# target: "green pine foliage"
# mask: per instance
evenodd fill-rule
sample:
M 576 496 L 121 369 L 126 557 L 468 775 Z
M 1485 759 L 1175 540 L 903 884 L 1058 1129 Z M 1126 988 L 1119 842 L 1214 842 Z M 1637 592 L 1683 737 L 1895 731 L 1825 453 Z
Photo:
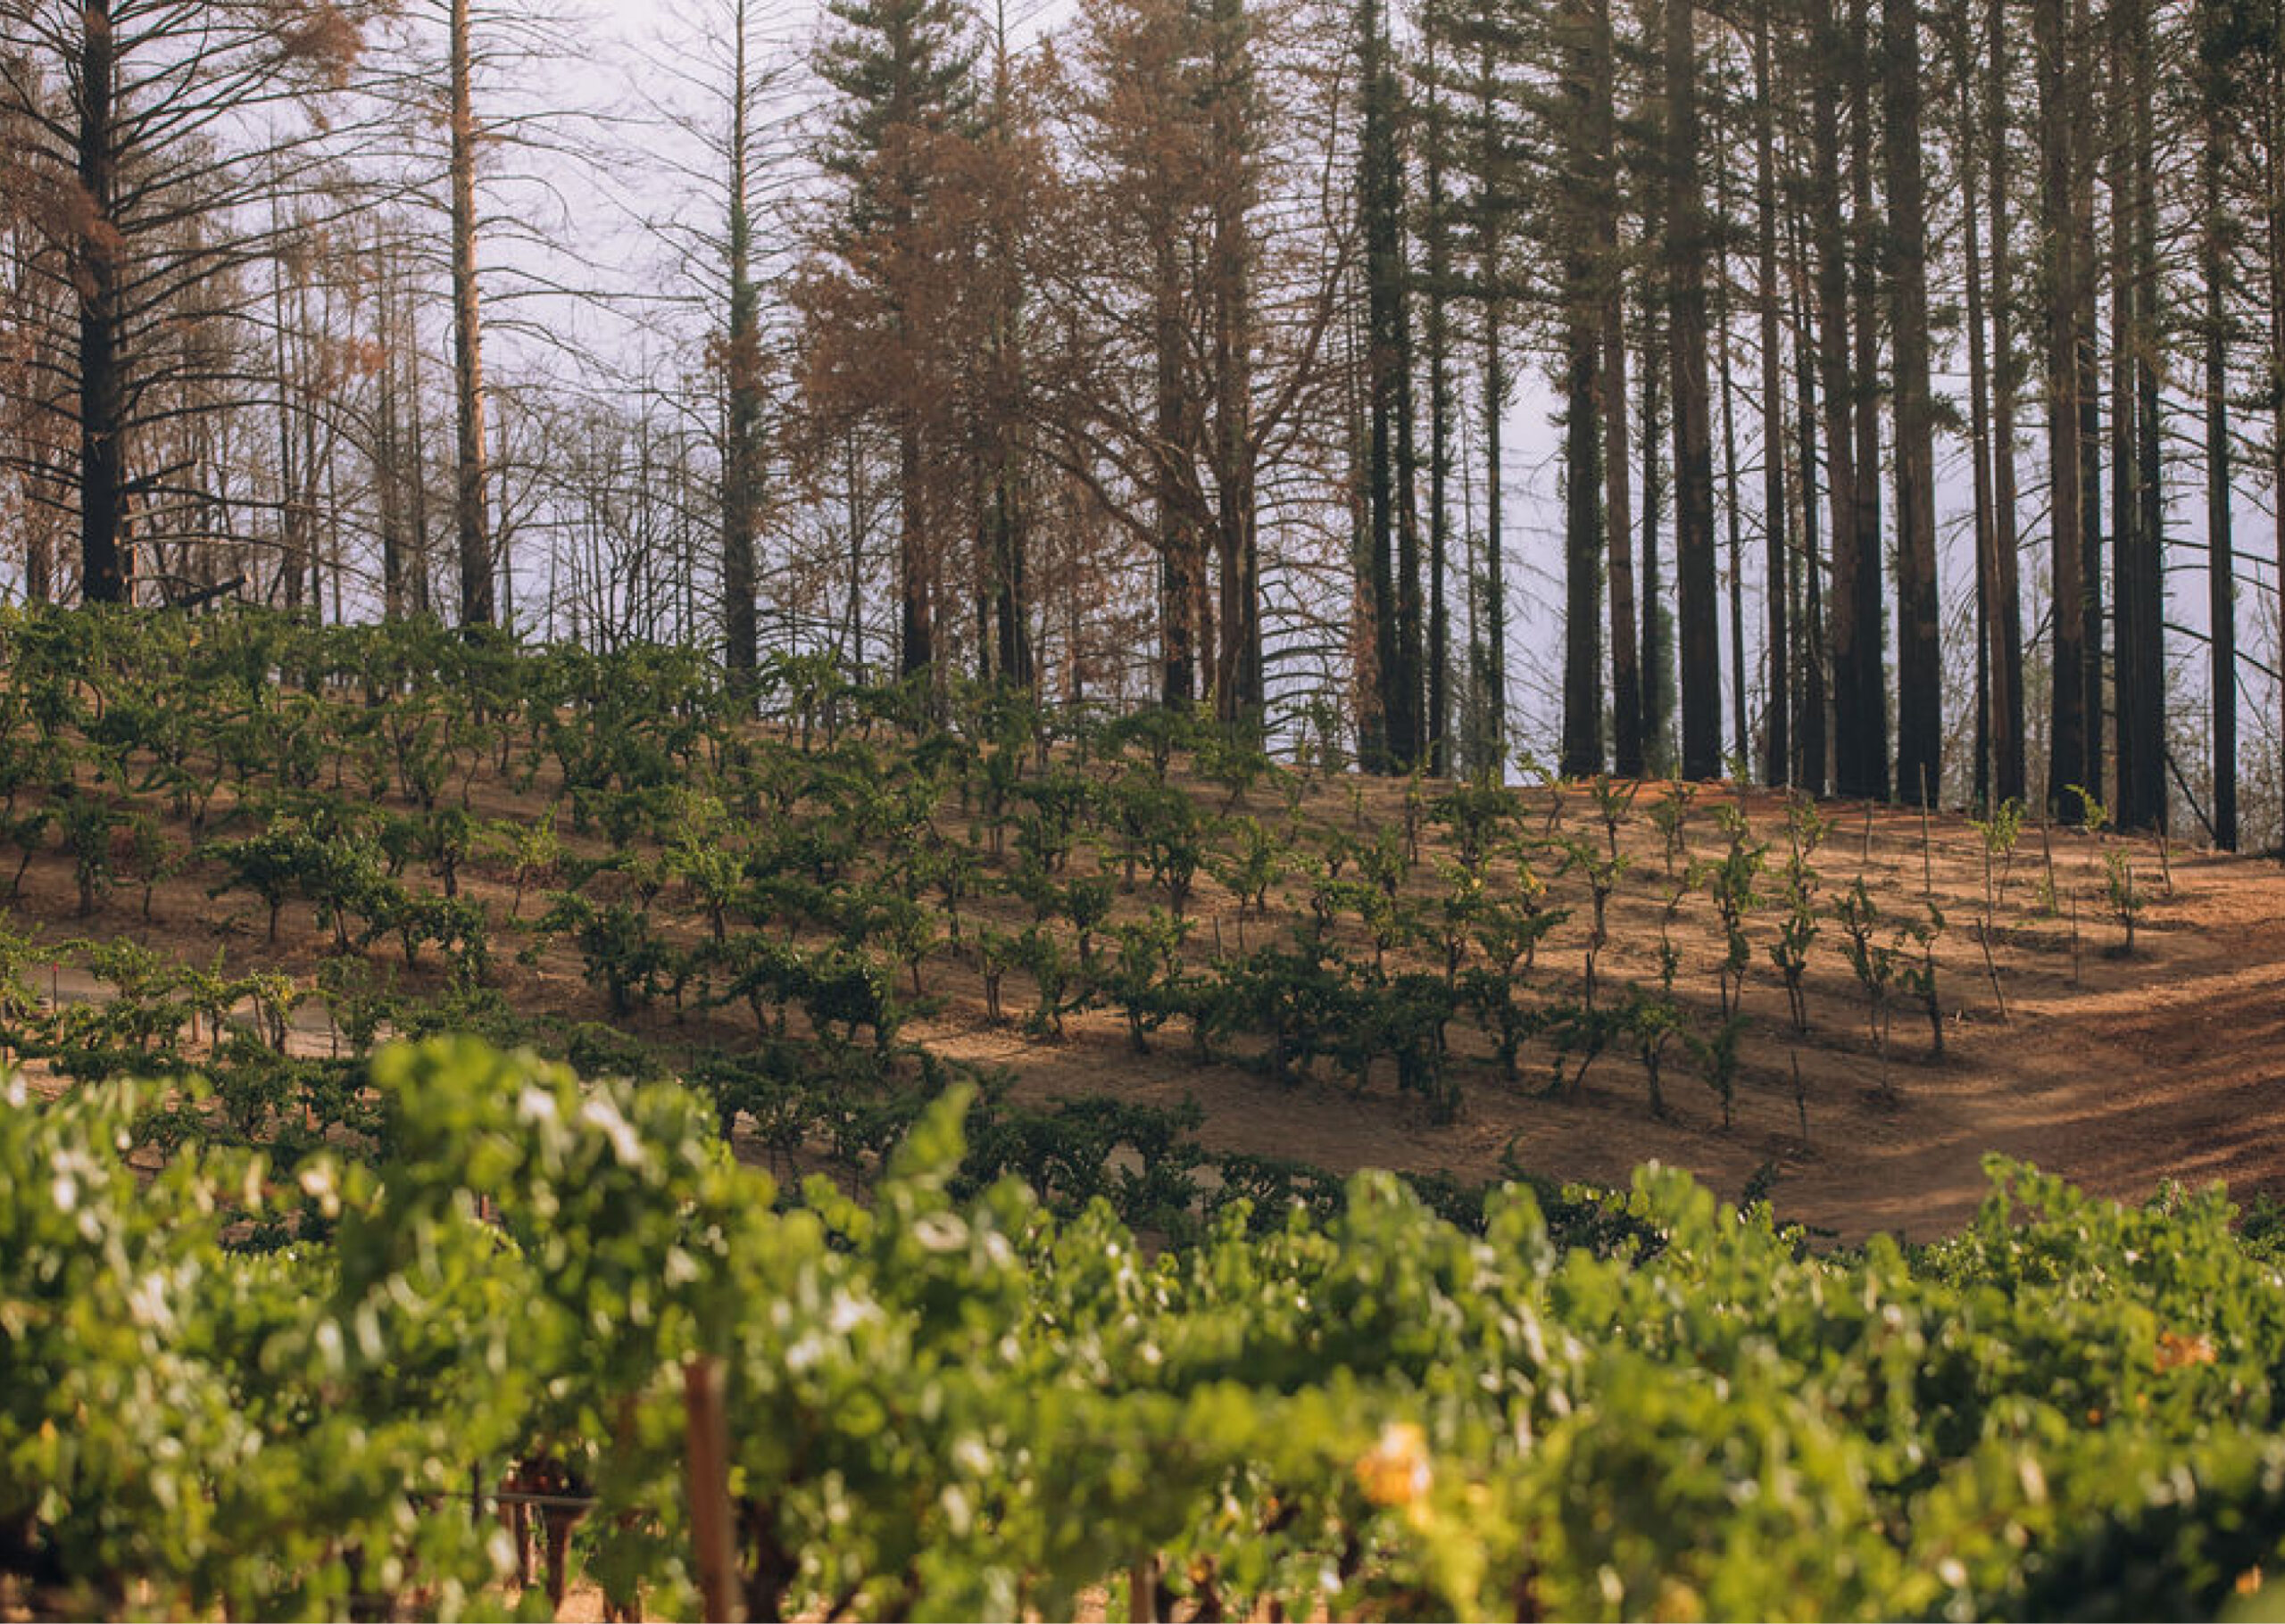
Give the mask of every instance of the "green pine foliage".
M 972 114 L 977 103 L 975 70 L 980 49 L 964 7 L 953 0 L 828 0 L 827 11 L 836 25 L 816 52 L 815 69 L 835 95 L 831 134 L 820 154 L 827 170 L 851 187 L 847 210 L 850 233 L 858 238 L 910 219 L 920 200 L 904 167 L 912 154 L 900 153 L 920 132 L 957 128 Z

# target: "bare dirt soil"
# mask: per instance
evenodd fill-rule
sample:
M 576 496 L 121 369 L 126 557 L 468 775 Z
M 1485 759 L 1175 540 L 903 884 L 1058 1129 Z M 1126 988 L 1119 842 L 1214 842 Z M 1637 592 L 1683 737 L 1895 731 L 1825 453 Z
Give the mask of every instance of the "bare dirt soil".
M 1824 808 L 1837 826 L 1815 860 L 1827 904 L 1861 875 L 1883 912 L 1882 939 L 1935 903 L 1946 921 L 1935 951 L 1946 1054 L 1936 1059 L 1922 1005 L 1899 989 L 1884 1061 L 1838 927 L 1828 918 L 1810 954 L 1807 1034 L 1795 1034 L 1767 949 L 1777 931 L 1776 876 L 1788 846 L 1784 801 L 1757 791 L 1741 800 L 1752 838 L 1770 845 L 1742 1008 L 1748 1019 L 1733 1122 L 1676 1055 L 1665 1077 L 1669 1119 L 1649 1116 L 1641 1062 L 1621 1045 L 1597 1059 L 1581 1088 L 1550 1098 L 1550 1054 L 1529 1049 L 1515 1085 L 1478 1060 L 1466 1065 L 1459 1120 L 1439 1125 L 1385 1073 L 1357 1093 L 1330 1066 L 1295 1084 L 1241 1064 L 1196 1065 L 1175 1026 L 1137 1056 L 1116 1009 L 1076 1015 L 1053 1041 L 986 1019 L 980 981 L 968 965 L 941 956 L 926 973 L 939 1010 L 908 1031 L 942 1053 L 1010 1068 L 1018 1100 L 1110 1092 L 1136 1102 L 1201 1102 L 1209 1147 L 1299 1159 L 1338 1170 L 1377 1165 L 1490 1181 L 1508 1164 L 1556 1179 L 1617 1184 L 1649 1159 L 1690 1168 L 1727 1198 L 1759 1181 L 1782 1215 L 1850 1241 L 1879 1230 L 1930 1239 L 1969 1220 L 1984 1193 L 1987 1153 L 2025 1158 L 2107 1197 L 2141 1199 L 2166 1181 L 2226 1181 L 2239 1201 L 2285 1194 L 2285 877 L 2275 864 L 2027 825 L 2011 859 L 1995 865 L 1990 971 L 1982 941 L 1986 891 L 1983 838 L 1961 817 L 1843 804 Z M 47 940 L 129 935 L 187 960 L 285 968 L 310 984 L 330 940 L 290 906 L 278 944 L 265 940 L 264 911 L 245 895 L 209 896 L 204 874 L 162 882 L 145 917 L 139 891 L 120 891 L 81 920 L 68 860 L 53 852 L 33 864 L 9 913 Z M 1651 981 L 1669 884 L 1664 841 L 1647 813 L 1668 788 L 1646 785 L 1618 837 L 1632 863 L 1614 906 L 1601 975 L 1608 989 Z M 517 965 L 506 873 L 478 864 L 463 882 L 492 912 L 503 991 L 521 1010 L 604 1018 L 574 956 L 559 943 Z M 1683 998 L 1710 1011 L 1720 936 L 1701 884 L 1670 917 Z M 1368 831 L 1404 823 L 1403 785 L 1334 780 L 1309 791 L 1306 817 Z M 1240 920 L 1234 899 L 1201 879 L 1192 956 L 1258 945 L 1297 907 L 1290 890 L 1267 919 Z M 1540 949 L 1535 984 L 1576 983 L 1588 912 L 1579 880 L 1551 878 L 1550 894 L 1575 911 Z M 666 1046 L 738 1040 L 739 1020 L 653 1011 L 636 1024 Z M 1532 792 L 1543 826 L 1604 837 L 1584 791 Z M 2104 849 L 2131 859 L 2140 908 L 2131 957 L 2109 899 Z M 1708 789 L 1691 808 L 1678 862 L 1724 849 L 1711 808 L 1735 797 Z M 488 818 L 532 818 L 537 806 L 483 782 L 473 810 Z M 1436 894 L 1433 831 L 1408 885 Z M 1282 816 L 1274 795 L 1256 791 L 1248 805 L 1267 825 Z M 295 1046 L 320 1049 L 328 1039 L 303 1015 Z M 408 992 L 436 981 L 434 968 L 402 978 Z M 1029 990 L 1010 974 L 1010 1006 L 1026 1004 Z M 526 922 L 545 904 L 527 894 Z
M 1891 918 L 1904 916 L 1929 878 L 1948 925 L 1937 951 L 1946 1056 L 1934 1060 L 1924 1014 L 1901 996 L 1894 1011 L 1887 1076 L 1865 1025 L 1865 999 L 1829 923 L 1812 952 L 1808 1037 L 1792 1035 L 1782 986 L 1763 946 L 1775 928 L 1766 908 L 1750 924 L 1757 959 L 1744 993 L 1743 1077 L 1732 1126 L 1723 1128 L 1717 1102 L 1671 1061 L 1666 1084 L 1672 1120 L 1649 1116 L 1639 1061 L 1616 1050 L 1596 1062 L 1579 1099 L 1547 1098 L 1528 1059 L 1520 1089 L 1472 1076 L 1458 1123 L 1437 1127 L 1384 1085 L 1360 1098 L 1331 1082 L 1284 1087 L 1249 1070 L 1193 1067 L 1175 1040 L 1137 1058 L 1115 1013 L 1076 1021 L 1059 1050 L 976 1023 L 937 1032 L 942 1048 L 1018 1067 L 1026 1093 L 1102 1092 L 1172 1104 L 1193 1094 L 1206 1106 L 1208 1143 L 1344 1168 L 1377 1165 L 1492 1180 L 1506 1159 L 1547 1177 L 1619 1185 L 1651 1159 L 1686 1168 L 1732 1199 L 1768 1164 L 1779 1214 L 1854 1242 L 1876 1230 L 1930 1240 L 1969 1222 L 1989 1187 L 1982 1162 L 1992 1152 L 2032 1163 L 2105 1196 L 2140 1201 L 2170 1180 L 2197 1187 L 2224 1181 L 2238 1201 L 2285 1197 L 2285 872 L 2265 861 L 2175 849 L 2163 864 L 2152 841 L 2130 841 L 2136 887 L 2148 892 L 2128 957 L 2094 840 L 2056 829 L 2056 912 L 2040 908 L 2040 831 L 2027 827 L 1996 907 L 1993 955 L 2005 1019 L 1976 941 L 1983 886 L 1983 838 L 1958 816 L 1932 818 L 1924 876 L 1918 813 L 1874 814 L 1868 884 Z M 1650 978 L 1658 905 L 1637 896 L 1614 907 L 1613 975 Z M 1832 891 L 1856 874 L 1864 848 L 1862 808 L 1836 809 L 1841 825 L 1816 862 Z M 1750 796 L 1751 825 L 1782 854 L 1782 803 Z M 1712 974 L 1685 967 L 1680 986 L 1713 1003 Z M 1559 962 L 1579 932 L 1575 923 L 1551 939 L 1541 962 Z M 1655 837 L 1640 828 L 1622 838 L 1652 870 Z M 1691 844 L 1705 857 L 1719 845 L 1701 817 Z

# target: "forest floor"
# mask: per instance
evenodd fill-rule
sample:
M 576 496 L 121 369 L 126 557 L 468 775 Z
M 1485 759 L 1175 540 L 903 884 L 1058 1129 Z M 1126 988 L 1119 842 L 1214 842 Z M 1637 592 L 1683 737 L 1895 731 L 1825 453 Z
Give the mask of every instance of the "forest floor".
M 2104 1196 L 2140 1200 L 2165 1181 L 2227 1182 L 2238 1201 L 2285 1197 L 2285 872 L 2272 863 L 2026 825 L 2011 860 L 1997 866 L 1989 970 L 1981 937 L 1986 884 L 1983 837 L 1964 817 L 1840 803 L 1824 808 L 1836 825 L 1816 860 L 1828 903 L 1862 876 L 1890 931 L 1936 904 L 1947 921 L 1936 951 L 1945 1053 L 1935 1058 L 1924 1006 L 1899 990 L 1884 1060 L 1835 923 L 1824 923 L 1806 987 L 1811 1030 L 1797 1035 L 1766 948 L 1776 929 L 1774 901 L 1749 919 L 1755 958 L 1742 993 L 1747 1023 L 1733 1121 L 1676 1056 L 1666 1068 L 1667 1120 L 1649 1114 L 1640 1060 L 1614 1046 L 1576 1090 L 1550 1097 L 1546 1056 L 1528 1049 L 1516 1084 L 1487 1065 L 1470 1066 L 1457 1122 L 1443 1124 L 1384 1082 L 1359 1093 L 1328 1070 L 1295 1083 L 1237 1063 L 1197 1064 L 1173 1027 L 1138 1056 L 1118 1010 L 1078 1013 L 1054 1040 L 989 1019 L 975 971 L 947 957 L 927 971 L 935 1010 L 907 1031 L 940 1054 L 1009 1068 L 1019 1102 L 1101 1093 L 1169 1106 L 1197 1099 L 1207 1148 L 1295 1159 L 1341 1172 L 1370 1165 L 1492 1181 L 1509 1164 L 1556 1180 L 1618 1184 L 1650 1159 L 1688 1168 L 1728 1199 L 1758 1184 L 1782 1216 L 1850 1242 L 1879 1230 L 1924 1240 L 1959 1228 L 1983 1198 L 1988 1153 L 2027 1160 Z M 330 941 L 295 907 L 276 945 L 266 940 L 262 909 L 242 894 L 211 897 L 204 876 L 161 882 L 149 900 L 123 890 L 79 919 L 69 859 L 53 851 L 32 864 L 8 912 L 46 940 L 125 936 L 187 961 L 283 969 L 310 983 Z M 1649 784 L 1619 837 L 1633 865 L 1614 906 L 1602 974 L 1612 988 L 1655 977 L 1666 853 L 1645 810 L 1668 788 Z M 602 1019 L 602 1003 L 561 943 L 519 965 L 504 940 L 499 950 L 502 990 L 519 1011 Z M 1368 831 L 1405 819 L 1402 783 L 1334 779 L 1309 791 L 1309 816 Z M 1719 940 L 1703 892 L 1667 922 L 1684 955 L 1676 991 L 1710 1007 Z M 1280 920 L 1240 920 L 1234 899 L 1201 880 L 1193 954 L 1259 945 Z M 632 1023 L 654 1043 L 735 1040 L 735 1020 L 657 1010 Z M 2104 849 L 2129 858 L 2143 903 L 2131 957 L 2107 897 Z M 1755 791 L 1741 805 L 1774 870 L 1787 849 L 1785 801 Z M 1709 789 L 1691 810 L 1682 853 L 1711 859 L 1725 847 L 1710 809 L 1732 795 Z M 1604 834 L 1583 791 L 1530 792 L 1550 823 Z M 492 782 L 477 784 L 472 810 L 492 819 L 536 817 L 545 783 L 520 800 Z M 1576 961 L 1586 909 L 1567 896 L 1575 914 L 1541 949 L 1542 981 Z M 511 912 L 506 877 L 477 866 L 463 882 L 501 923 Z M 332 1038 L 314 1004 L 297 1015 L 295 1047 L 321 1053 Z M 38 990 L 83 998 L 104 990 L 67 967 Z M 1433 889 L 1432 849 L 1412 883 Z M 527 895 L 525 922 L 544 905 Z

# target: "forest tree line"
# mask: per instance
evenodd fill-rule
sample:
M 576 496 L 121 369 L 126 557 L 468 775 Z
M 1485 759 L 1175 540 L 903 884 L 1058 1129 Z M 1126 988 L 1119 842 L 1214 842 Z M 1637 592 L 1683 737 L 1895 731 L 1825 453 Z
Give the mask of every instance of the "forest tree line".
M 741 683 L 773 651 L 826 652 L 857 670 L 1003 677 L 1068 700 L 1193 705 L 1317 740 L 1374 771 L 1503 772 L 1526 749 L 1561 772 L 1744 776 L 1849 796 L 2031 805 L 2274 841 L 2285 740 L 2277 596 L 2285 539 L 2285 8 L 2269 0 L 1116 0 L 1010 18 L 1003 0 L 710 0 L 607 87 L 561 75 L 595 20 L 478 0 L 0 0 L 0 586 L 22 601 L 268 602 L 331 618 L 426 614 L 594 642 L 702 638 Z

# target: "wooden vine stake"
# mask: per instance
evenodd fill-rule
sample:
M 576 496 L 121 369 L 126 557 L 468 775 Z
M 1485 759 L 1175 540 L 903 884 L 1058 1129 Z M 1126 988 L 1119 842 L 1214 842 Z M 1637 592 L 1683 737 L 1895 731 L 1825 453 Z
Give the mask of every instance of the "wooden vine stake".
M 1161 1559 L 1154 1553 L 1132 1562 L 1129 1572 L 1129 1624 L 1158 1624 L 1157 1600 L 1161 1570 Z
M 1804 1148 L 1809 1144 L 1809 1130 L 1806 1106 L 1807 1093 L 1799 1062 L 1799 1053 L 1797 1048 L 1791 1053 L 1791 1072 L 1800 1136 Z
M 687 1492 L 701 1594 L 705 1619 L 734 1624 L 744 1617 L 737 1595 L 728 1491 L 728 1448 L 721 1363 L 718 1358 L 700 1355 L 685 1363 Z
M 1931 826 L 1931 791 L 1924 766 L 1922 771 L 1920 816 L 1924 872 L 1924 898 L 1933 901 L 1932 833 Z

